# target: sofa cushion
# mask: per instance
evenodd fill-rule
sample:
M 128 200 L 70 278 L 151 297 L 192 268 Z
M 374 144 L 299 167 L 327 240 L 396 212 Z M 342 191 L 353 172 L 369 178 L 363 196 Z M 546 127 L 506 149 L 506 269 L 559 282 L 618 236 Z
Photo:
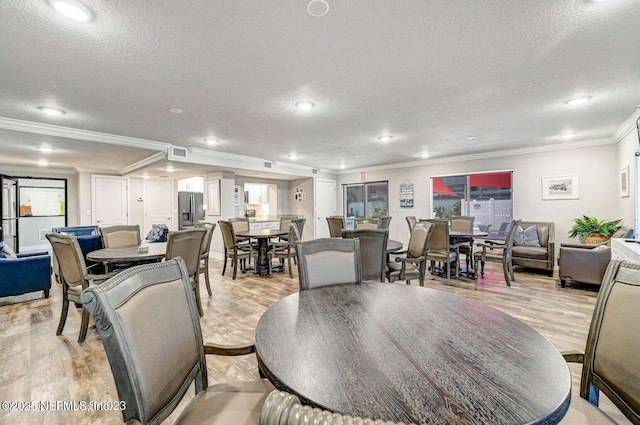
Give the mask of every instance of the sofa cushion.
M 521 257 L 526 258 L 546 260 L 547 258 L 547 249 L 544 247 L 519 246 L 513 246 L 512 253 L 513 257 Z
M 539 247 L 541 246 L 538 234 L 537 224 L 536 226 L 535 224 L 530 226 L 525 229 L 522 226 L 518 226 L 516 229 L 514 241 L 514 245 L 523 246 Z
M 0 254 L 2 254 L 4 258 L 14 260 L 12 259 L 17 259 L 17 256 L 13 250 L 3 241 L 1 242 L 0 243 Z

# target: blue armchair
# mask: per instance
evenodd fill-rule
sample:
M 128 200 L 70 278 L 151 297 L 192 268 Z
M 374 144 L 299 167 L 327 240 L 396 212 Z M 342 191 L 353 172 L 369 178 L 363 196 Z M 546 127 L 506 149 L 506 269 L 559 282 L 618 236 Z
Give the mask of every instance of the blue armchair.
M 49 293 L 51 286 L 51 256 L 45 251 L 43 252 L 38 252 L 19 254 L 17 259 L 9 259 L 0 254 L 0 297 L 13 296 L 43 290 L 45 299 L 49 297 Z

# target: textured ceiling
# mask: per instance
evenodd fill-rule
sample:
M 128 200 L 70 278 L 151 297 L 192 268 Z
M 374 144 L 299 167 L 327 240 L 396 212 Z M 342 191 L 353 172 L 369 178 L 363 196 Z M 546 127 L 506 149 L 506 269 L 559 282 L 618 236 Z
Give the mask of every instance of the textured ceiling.
M 564 132 L 578 133 L 572 142 L 609 138 L 636 109 L 640 101 L 640 0 L 615 0 L 596 2 L 588 0 L 487 0 L 472 2 L 464 0 L 397 1 L 369 0 L 331 1 L 328 15 L 317 19 L 306 13 L 307 0 L 158 2 L 152 1 L 84 1 L 96 17 L 91 23 L 76 23 L 55 13 L 46 1 L 3 0 L 0 5 L 0 116 L 207 149 L 205 137 L 219 138 L 216 150 L 285 162 L 294 151 L 299 163 L 328 169 L 353 168 L 418 160 L 422 151 L 434 158 L 567 142 L 559 137 Z M 35 108 L 40 105 L 55 106 L 68 112 L 60 117 L 46 117 Z M 592 100 L 580 108 L 564 102 L 577 95 L 592 95 Z M 7 140 L 0 134 L 0 163 L 8 162 Z M 303 99 L 317 104 L 311 111 L 301 112 L 293 105 Z M 394 136 L 387 144 L 377 140 L 382 133 Z M 169 114 L 168 108 L 181 108 L 183 114 Z

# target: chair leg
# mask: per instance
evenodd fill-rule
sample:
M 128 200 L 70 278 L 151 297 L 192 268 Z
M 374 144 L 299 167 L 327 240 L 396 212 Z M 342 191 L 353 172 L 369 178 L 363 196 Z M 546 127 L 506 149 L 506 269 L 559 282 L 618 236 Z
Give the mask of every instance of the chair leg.
M 510 270 L 509 263 L 505 256 L 503 259 L 503 271 L 505 279 L 506 284 L 507 286 L 511 286 L 510 278 L 512 277 L 512 273 Z
M 56 333 L 56 335 L 61 335 L 65 325 L 66 319 L 68 314 L 69 302 L 69 301 L 67 297 L 66 290 L 65 288 L 63 296 L 63 300 L 61 314 L 58 327 Z
M 203 310 L 201 300 L 199 284 L 199 280 L 196 276 L 194 287 L 194 290 L 195 294 L 197 307 L 198 311 L 200 317 L 203 317 Z
M 288 266 L 290 278 L 293 278 L 292 268 L 291 257 L 289 254 L 288 259 Z
M 223 265 L 222 274 L 224 276 L 226 269 L 227 263 L 227 259 L 228 259 L 226 250 L 225 248 L 224 257 L 224 261 Z
M 79 335 L 78 342 L 81 343 L 85 341 L 88 327 L 89 319 L 89 312 L 85 309 L 83 309 L 81 325 Z
M 204 270 L 205 281 L 207 289 L 207 291 L 210 297 L 212 296 L 212 292 L 210 284 L 209 271 L 209 260 L 207 257 L 204 261 L 205 271 Z
M 238 264 L 238 258 L 236 257 L 235 256 L 232 260 L 233 272 L 232 279 L 234 280 L 236 279 Z
M 45 291 L 44 289 L 44 296 L 45 300 L 47 298 L 49 298 L 50 294 L 50 290 L 46 289 Z

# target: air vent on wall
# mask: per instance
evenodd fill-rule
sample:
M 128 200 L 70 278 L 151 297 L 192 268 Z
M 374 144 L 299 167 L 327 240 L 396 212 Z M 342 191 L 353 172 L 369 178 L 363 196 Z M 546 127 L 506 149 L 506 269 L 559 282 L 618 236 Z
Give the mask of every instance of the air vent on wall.
M 187 148 L 171 146 L 170 152 L 169 159 L 175 158 L 176 159 L 186 159 L 188 156 L 188 150 Z
M 268 161 L 264 161 L 263 164 L 263 168 L 270 169 L 272 168 L 273 164 L 272 162 Z
M 318 173 L 318 169 L 314 168 L 312 168 L 312 174 L 317 175 Z

